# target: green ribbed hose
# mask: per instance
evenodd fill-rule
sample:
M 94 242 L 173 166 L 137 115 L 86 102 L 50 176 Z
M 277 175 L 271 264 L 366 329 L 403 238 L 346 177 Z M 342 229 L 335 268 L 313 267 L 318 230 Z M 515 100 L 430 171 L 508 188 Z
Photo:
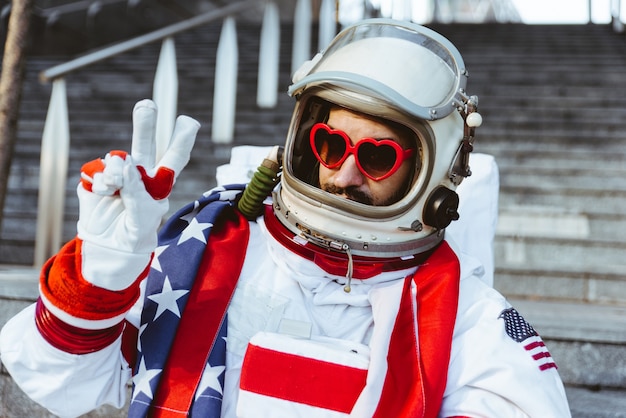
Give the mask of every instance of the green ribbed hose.
M 279 164 L 269 159 L 264 159 L 263 163 L 259 166 L 253 177 L 245 189 L 238 203 L 238 210 L 249 220 L 254 220 L 263 213 L 263 203 L 266 198 L 272 191 L 277 184 L 280 178 L 279 174 L 280 170 Z

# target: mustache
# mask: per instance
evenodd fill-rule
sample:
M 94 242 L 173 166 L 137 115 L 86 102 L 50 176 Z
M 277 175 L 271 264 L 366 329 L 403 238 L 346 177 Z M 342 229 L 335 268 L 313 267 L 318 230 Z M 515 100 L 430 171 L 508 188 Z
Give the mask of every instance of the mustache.
M 344 195 L 350 200 L 356 201 L 356 202 L 368 205 L 373 205 L 373 200 L 371 196 L 355 187 L 350 186 L 345 188 L 336 186 L 334 184 L 326 183 L 319 187 L 326 192 L 338 195 Z

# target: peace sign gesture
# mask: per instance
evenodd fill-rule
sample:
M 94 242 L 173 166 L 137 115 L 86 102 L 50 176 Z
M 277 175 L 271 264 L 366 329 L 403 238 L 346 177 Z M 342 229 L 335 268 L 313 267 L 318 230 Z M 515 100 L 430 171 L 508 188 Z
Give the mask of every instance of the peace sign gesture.
M 156 144 L 155 140 L 157 113 L 156 105 L 151 100 L 142 100 L 136 104 L 133 110 L 133 129 L 131 151 L 130 155 L 122 151 L 112 151 L 103 158 L 94 160 L 84 165 L 81 171 L 81 181 L 78 187 L 80 210 L 78 225 L 78 238 L 82 240 L 83 276 L 92 283 L 111 290 L 120 290 L 131 284 L 146 267 L 157 244 L 157 232 L 163 216 L 168 210 L 168 197 L 178 175 L 188 163 L 197 132 L 200 126 L 198 122 L 187 116 L 178 116 L 170 142 L 160 159 L 156 161 Z

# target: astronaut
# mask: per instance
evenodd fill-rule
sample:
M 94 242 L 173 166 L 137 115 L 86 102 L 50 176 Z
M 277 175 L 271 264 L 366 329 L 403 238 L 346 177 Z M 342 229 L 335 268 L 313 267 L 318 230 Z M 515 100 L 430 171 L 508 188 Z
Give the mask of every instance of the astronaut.
M 284 147 L 273 147 L 249 185 L 222 185 L 177 212 L 156 234 L 175 178 L 187 163 L 199 124 L 189 117 L 178 118 L 169 149 L 156 164 L 153 143 L 156 109 L 151 101 L 141 101 L 134 107 L 132 153 L 113 152 L 84 166 L 78 188 L 80 211 L 77 236 L 42 268 L 40 300 L 9 321 L 0 334 L 1 359 L 19 386 L 33 399 L 59 416 L 78 416 L 106 403 L 122 408 L 127 402 L 127 384 L 133 382 L 128 416 L 295 417 L 570 417 L 567 400 L 556 366 L 537 332 L 489 283 L 490 270 L 462 232 L 457 243 L 447 232 L 449 225 L 464 215 L 456 189 L 472 172 L 469 165 L 475 130 L 481 124 L 477 98 L 466 94 L 467 72 L 458 50 L 440 34 L 414 23 L 372 18 L 347 28 L 295 74 L 289 93 L 297 101 Z M 488 242 L 494 231 L 484 230 Z

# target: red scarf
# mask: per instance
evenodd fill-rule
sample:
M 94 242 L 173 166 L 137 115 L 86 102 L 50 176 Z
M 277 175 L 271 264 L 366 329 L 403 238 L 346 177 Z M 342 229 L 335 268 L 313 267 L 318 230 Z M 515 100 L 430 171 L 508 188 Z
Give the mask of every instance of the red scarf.
M 425 263 L 419 267 L 412 280 L 416 286 L 416 295 L 415 304 L 419 334 L 416 339 L 414 328 L 413 302 L 411 292 L 411 280 L 406 280 L 399 311 L 389 349 L 389 368 L 378 408 L 375 417 L 437 417 L 440 408 L 447 381 L 447 371 L 449 363 L 453 332 L 457 313 L 460 273 L 459 261 L 445 240 Z

